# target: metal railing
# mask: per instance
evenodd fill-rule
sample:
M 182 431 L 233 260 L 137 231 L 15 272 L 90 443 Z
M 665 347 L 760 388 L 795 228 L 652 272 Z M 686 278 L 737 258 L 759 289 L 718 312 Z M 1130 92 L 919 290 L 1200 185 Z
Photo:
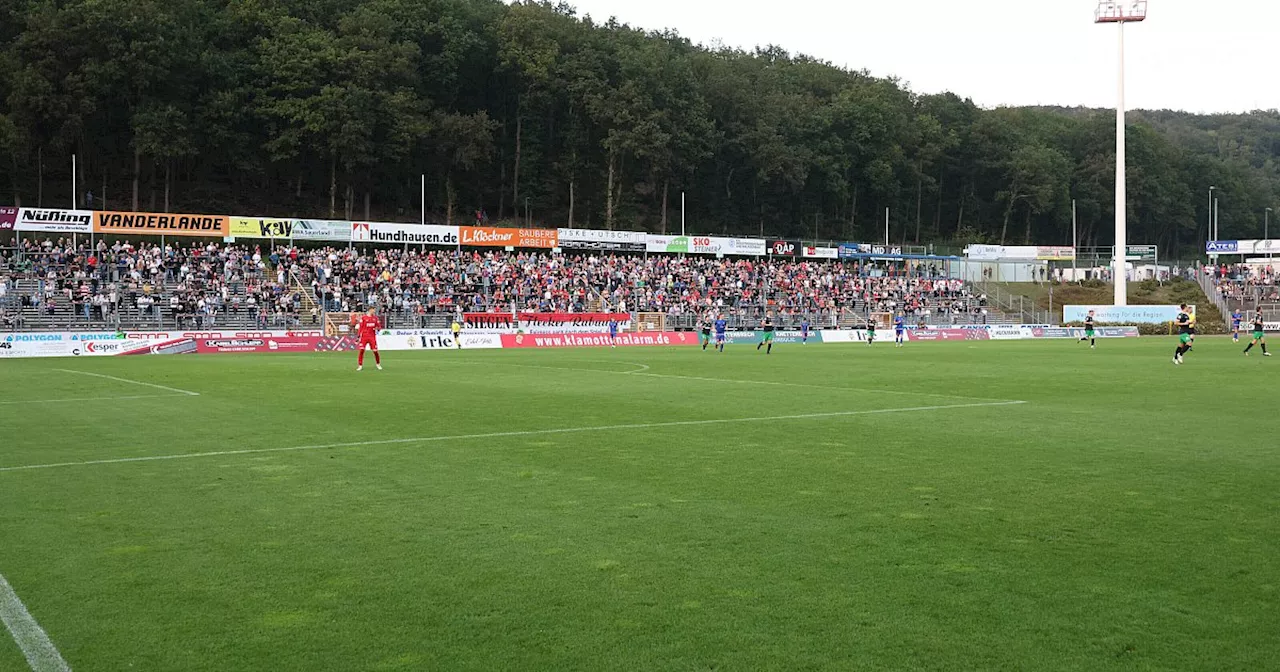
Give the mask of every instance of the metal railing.
M 1017 320 L 1024 324 L 1052 324 L 1056 323 L 1050 310 L 1043 310 L 1038 307 L 1035 300 L 1020 294 L 1016 294 L 1003 290 L 997 285 L 984 282 L 975 283 L 975 287 L 982 293 L 986 295 L 988 303 L 1001 312 L 1016 316 Z

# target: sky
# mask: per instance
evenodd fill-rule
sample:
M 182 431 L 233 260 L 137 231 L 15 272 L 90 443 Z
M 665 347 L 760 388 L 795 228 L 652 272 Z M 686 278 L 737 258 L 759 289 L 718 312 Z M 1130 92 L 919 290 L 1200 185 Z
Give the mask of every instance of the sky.
M 1093 23 L 1097 0 L 568 0 L 579 12 L 601 23 L 611 18 L 648 30 L 674 29 L 696 43 L 746 48 L 773 44 L 845 67 L 898 78 L 916 93 L 934 93 L 950 90 L 983 106 L 1052 105 L 1114 108 L 1117 96 L 1118 27 Z M 1148 20 L 1125 27 L 1127 77 L 1126 108 L 1171 109 L 1202 113 L 1280 109 L 1280 78 L 1276 74 L 1280 58 L 1280 3 L 1275 0 L 1148 0 Z

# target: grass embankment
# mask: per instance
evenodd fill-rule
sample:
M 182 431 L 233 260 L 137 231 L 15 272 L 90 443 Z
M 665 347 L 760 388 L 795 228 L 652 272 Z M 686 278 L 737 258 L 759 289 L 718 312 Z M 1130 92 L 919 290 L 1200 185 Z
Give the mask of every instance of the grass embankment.
M 1162 283 L 1149 280 L 1128 284 L 1128 300 L 1131 305 L 1179 305 L 1184 303 L 1196 306 L 1197 328 L 1200 333 L 1213 334 L 1227 333 L 1224 316 L 1207 298 L 1197 283 L 1179 278 Z M 1111 284 L 1098 281 L 1090 281 L 1082 283 L 1052 283 L 1052 305 L 1050 305 L 1050 284 L 1022 283 L 1007 283 L 1003 285 L 1010 293 L 1022 295 L 1035 302 L 1036 306 L 1045 310 L 1051 309 L 1056 318 L 1061 318 L 1063 305 L 1109 305 L 1113 303 L 1114 290 Z M 1140 326 L 1143 334 L 1162 334 L 1171 333 L 1169 324 Z

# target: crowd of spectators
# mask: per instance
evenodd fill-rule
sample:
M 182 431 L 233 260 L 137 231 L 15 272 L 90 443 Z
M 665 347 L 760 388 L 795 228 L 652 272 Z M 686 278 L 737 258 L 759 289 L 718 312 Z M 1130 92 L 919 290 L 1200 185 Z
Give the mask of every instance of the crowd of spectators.
M 259 248 L 213 243 L 178 244 L 132 243 L 126 240 L 90 243 L 65 239 L 23 240 L 20 247 L 0 250 L 0 319 L 16 322 L 23 319 L 23 312 L 65 317 L 70 321 L 119 323 L 122 316 L 160 323 L 166 310 L 177 325 L 199 328 L 216 325 L 220 315 L 249 315 L 261 326 L 297 323 L 301 294 L 291 290 L 272 252 L 265 257 Z M 279 269 L 278 275 L 267 273 L 268 268 Z
M 1280 303 L 1280 273 L 1274 264 L 1222 264 L 1220 265 L 1206 265 L 1203 270 L 1205 276 L 1212 279 L 1221 297 L 1226 300 L 1237 304 Z
M 986 298 L 972 295 L 961 281 L 942 278 L 937 266 L 841 263 L 836 261 L 764 258 L 726 259 L 693 256 L 616 254 L 565 254 L 529 252 L 379 249 L 371 252 L 348 248 L 325 248 L 287 253 L 293 272 L 304 279 L 329 311 L 350 311 L 373 305 L 389 312 L 427 314 L 501 311 L 582 312 L 596 310 L 663 313 L 674 317 L 715 312 L 747 317 L 767 311 L 783 316 L 831 316 L 850 311 L 858 313 L 902 311 L 909 315 L 983 314 Z
M 962 282 L 942 277 L 940 267 L 920 264 L 779 258 L 720 259 L 696 256 L 402 249 L 259 247 L 217 243 L 167 244 L 96 241 L 93 245 L 53 239 L 22 242 L 22 249 L 0 250 L 0 303 L 7 318 L 21 319 L 21 311 L 118 324 L 121 314 L 143 321 L 169 319 L 194 328 L 214 327 L 226 316 L 252 319 L 258 326 L 291 326 L 305 320 L 315 324 L 321 311 L 350 312 L 372 307 L 402 317 L 519 310 L 541 312 L 653 312 L 675 317 L 717 313 L 749 320 L 769 311 L 781 318 L 834 324 L 839 317 L 898 312 L 922 319 L 934 316 L 981 318 L 986 310 L 985 296 L 974 296 Z

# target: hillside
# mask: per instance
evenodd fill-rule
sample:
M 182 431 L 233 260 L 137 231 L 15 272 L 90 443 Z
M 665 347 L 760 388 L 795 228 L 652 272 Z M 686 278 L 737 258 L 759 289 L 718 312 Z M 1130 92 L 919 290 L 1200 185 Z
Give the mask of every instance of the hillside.
M 1225 317 L 1206 297 L 1197 283 L 1178 278 L 1162 284 L 1150 280 L 1129 284 L 1127 294 L 1130 305 L 1178 305 L 1185 303 L 1197 306 L 1198 332 L 1208 334 L 1226 333 Z M 1056 283 L 1052 285 L 1052 300 L 1050 296 L 1050 285 L 1031 283 L 1007 283 L 999 285 L 1014 294 L 1025 296 L 1043 310 L 1052 310 L 1057 319 L 1062 318 L 1062 305 L 1111 305 L 1114 297 L 1114 287 L 1110 284 L 1093 281 L 1086 283 Z M 1150 331 L 1154 333 L 1168 333 L 1169 329 L 1166 324 Z

